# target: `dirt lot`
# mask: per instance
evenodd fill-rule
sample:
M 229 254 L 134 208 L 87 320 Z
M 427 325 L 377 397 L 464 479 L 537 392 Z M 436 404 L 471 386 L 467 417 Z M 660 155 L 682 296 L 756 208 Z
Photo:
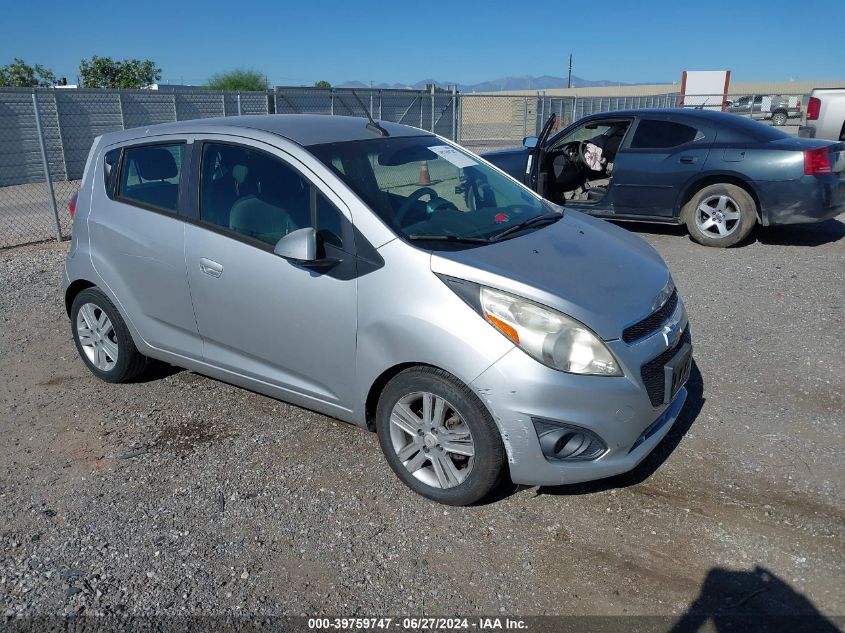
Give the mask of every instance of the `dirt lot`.
M 486 505 L 466 509 L 444 508 L 417 497 L 399 483 L 383 460 L 374 435 L 316 414 L 176 368 L 159 368 L 134 384 L 115 386 L 96 381 L 76 356 L 58 287 L 65 243 L 0 251 L 0 606 L 5 615 L 93 613 L 164 614 L 593 614 L 808 613 L 845 616 L 845 495 L 843 483 L 845 224 L 833 220 L 822 225 L 762 231 L 755 243 L 728 251 L 698 247 L 678 230 L 632 226 L 666 258 L 687 304 L 693 326 L 697 364 L 684 417 L 652 457 L 630 475 L 587 485 L 547 489 L 507 490 Z

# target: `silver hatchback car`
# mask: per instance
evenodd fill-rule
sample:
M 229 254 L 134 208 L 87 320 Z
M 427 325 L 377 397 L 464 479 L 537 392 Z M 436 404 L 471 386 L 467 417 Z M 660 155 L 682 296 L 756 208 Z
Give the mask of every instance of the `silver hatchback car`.
M 80 357 L 97 377 L 114 383 L 133 379 L 151 358 L 180 366 L 374 430 L 389 464 L 404 483 L 420 494 L 445 504 L 463 505 L 483 499 L 504 476 L 521 485 L 554 485 L 608 477 L 634 468 L 667 433 L 684 405 L 693 352 L 686 313 L 663 259 L 641 239 L 613 225 L 549 203 L 479 157 L 431 133 L 401 125 L 347 117 L 272 115 L 182 122 L 101 135 L 93 144 L 75 203 L 73 237 L 65 268 L 65 302 Z

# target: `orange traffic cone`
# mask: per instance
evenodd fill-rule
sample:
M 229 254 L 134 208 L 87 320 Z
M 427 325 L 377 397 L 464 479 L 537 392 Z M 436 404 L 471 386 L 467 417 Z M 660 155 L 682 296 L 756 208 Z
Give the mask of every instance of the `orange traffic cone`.
M 418 185 L 430 185 L 431 181 L 428 167 L 426 159 L 419 162 L 420 163 Z

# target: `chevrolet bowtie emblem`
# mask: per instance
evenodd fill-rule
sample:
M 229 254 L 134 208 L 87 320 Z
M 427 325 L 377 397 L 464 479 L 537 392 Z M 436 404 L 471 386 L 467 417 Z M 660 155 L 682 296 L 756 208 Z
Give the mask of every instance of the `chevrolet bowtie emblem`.
M 673 347 L 680 338 L 681 334 L 680 324 L 676 322 L 674 323 L 670 323 L 665 325 L 662 332 L 667 347 Z

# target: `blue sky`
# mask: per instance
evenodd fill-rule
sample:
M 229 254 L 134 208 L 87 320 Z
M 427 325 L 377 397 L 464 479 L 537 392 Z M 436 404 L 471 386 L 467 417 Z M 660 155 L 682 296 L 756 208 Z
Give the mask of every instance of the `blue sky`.
M 266 74 L 273 84 L 310 84 L 322 78 L 336 84 L 345 80 L 410 83 L 426 78 L 470 84 L 509 75 L 566 75 L 568 53 L 574 53 L 574 74 L 583 78 L 633 82 L 672 82 L 686 69 L 731 69 L 734 81 L 779 81 L 793 79 L 842 79 L 845 75 L 845 0 L 751 0 L 694 2 L 685 0 L 558 2 L 443 1 L 417 0 L 412 2 L 286 1 L 148 0 L 112 3 L 36 1 L 6 3 L 3 12 L 5 26 L 0 44 L 0 65 L 16 57 L 46 65 L 73 82 L 80 58 L 97 55 L 119 58 L 152 58 L 163 70 L 163 82 L 200 84 L 214 72 L 239 67 L 255 68 Z

